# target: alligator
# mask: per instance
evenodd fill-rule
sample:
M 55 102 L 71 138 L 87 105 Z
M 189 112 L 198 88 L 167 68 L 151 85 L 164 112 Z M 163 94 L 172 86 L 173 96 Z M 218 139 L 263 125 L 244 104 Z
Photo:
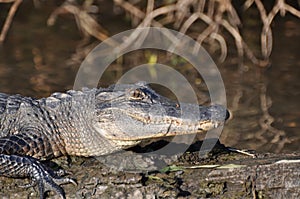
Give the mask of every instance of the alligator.
M 76 180 L 63 176 L 61 171 L 53 171 L 42 163 L 43 160 L 48 160 L 62 156 L 81 156 L 85 157 L 100 156 L 135 146 L 145 140 L 170 136 L 201 133 L 224 124 L 229 115 L 227 109 L 220 105 L 201 106 L 196 104 L 178 103 L 158 94 L 145 82 L 140 82 L 133 84 L 127 84 L 113 85 L 106 88 L 95 88 L 91 89 L 85 88 L 80 91 L 70 90 L 64 93 L 57 92 L 46 98 L 36 99 L 19 95 L 0 94 L 0 175 L 15 178 L 29 178 L 31 182 L 23 187 L 38 186 L 39 197 L 44 199 L 44 193 L 48 191 L 55 191 L 61 198 L 65 198 L 65 193 L 60 184 L 71 183 L 76 184 Z M 189 114 L 182 114 L 183 109 Z

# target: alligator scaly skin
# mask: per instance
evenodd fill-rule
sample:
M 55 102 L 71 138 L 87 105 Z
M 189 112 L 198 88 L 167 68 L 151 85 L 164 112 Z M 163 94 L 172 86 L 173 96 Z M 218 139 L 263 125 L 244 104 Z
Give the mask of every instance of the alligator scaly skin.
M 28 177 L 32 179 L 32 183 L 26 187 L 38 185 L 40 194 L 40 198 L 43 198 L 43 193 L 48 190 L 52 190 L 56 192 L 63 198 L 65 198 L 64 190 L 57 185 L 68 183 L 76 184 L 74 180 L 69 178 L 62 178 L 42 165 L 38 160 L 45 160 L 50 159 L 64 155 L 75 154 L 80 155 L 80 148 L 69 146 L 76 138 L 76 134 L 74 130 L 78 124 L 82 124 L 82 127 L 77 129 L 84 129 L 83 124 L 85 123 L 80 123 L 80 114 L 84 114 L 88 111 L 93 111 L 89 107 L 93 106 L 92 100 L 92 96 L 95 96 L 95 90 L 89 90 L 91 91 L 81 92 L 70 91 L 66 94 L 62 93 L 55 93 L 50 97 L 37 100 L 27 97 L 23 97 L 19 95 L 14 95 L 0 94 L 0 174 L 9 177 Z M 66 142 L 68 142 L 68 148 L 74 150 L 67 151 L 66 146 Z M 82 155 L 89 155 L 87 151 Z M 81 104 L 80 108 L 76 105 L 79 103 Z M 78 110 L 74 110 L 77 106 Z M 100 151 L 102 147 L 98 147 Z
M 11 177 L 29 177 L 32 181 L 27 187 L 38 185 L 40 198 L 44 198 L 44 192 L 52 190 L 59 194 L 61 198 L 65 198 L 64 190 L 58 185 L 66 183 L 76 184 L 74 180 L 67 178 L 63 178 L 43 165 L 39 160 L 47 160 L 61 156 L 69 155 L 84 156 L 97 156 L 107 154 L 136 145 L 142 140 L 154 137 L 162 137 L 174 131 L 183 134 L 187 131 L 202 132 L 223 124 L 227 116 L 227 112 L 222 106 L 200 107 L 200 113 L 199 118 L 180 118 L 178 105 L 159 95 L 144 83 L 131 84 L 118 87 L 113 86 L 105 89 L 85 89 L 81 91 L 70 90 L 65 93 L 54 93 L 49 98 L 35 99 L 18 95 L 9 95 L 0 93 L 0 175 Z M 129 134 L 121 129 L 114 127 L 115 118 L 119 113 L 119 118 L 131 118 L 138 127 L 125 123 L 133 133 Z M 159 109 L 155 110 L 156 104 L 164 107 L 165 116 Z M 164 128 L 168 132 L 156 132 Z M 196 106 L 188 105 L 192 111 Z M 139 130 L 146 126 L 145 131 Z M 216 116 L 211 118 L 214 112 Z M 136 130 L 139 134 L 134 134 Z

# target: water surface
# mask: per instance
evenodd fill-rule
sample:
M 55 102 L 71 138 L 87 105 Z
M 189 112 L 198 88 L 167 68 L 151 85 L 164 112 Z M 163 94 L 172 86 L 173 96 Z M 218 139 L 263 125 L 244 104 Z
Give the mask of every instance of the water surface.
M 273 27 L 274 47 L 271 57 L 271 66 L 264 68 L 258 67 L 247 61 L 241 69 L 234 54 L 234 45 L 228 46 L 232 52 L 224 63 L 217 63 L 226 87 L 228 107 L 233 112 L 233 119 L 227 123 L 221 137 L 222 142 L 228 146 L 250 149 L 267 152 L 290 152 L 299 151 L 300 102 L 300 61 L 299 57 L 300 47 L 300 20 L 289 15 L 284 18 L 277 17 Z M 81 38 L 72 15 L 65 15 L 59 18 L 56 25 L 50 28 L 46 24 L 47 18 L 56 6 L 52 1 L 47 1 L 38 8 L 34 8 L 30 0 L 22 3 L 15 17 L 4 44 L 0 46 L 0 92 L 17 93 L 34 97 L 45 97 L 56 91 L 64 91 L 72 88 L 80 62 L 71 61 L 77 45 L 79 45 Z M 110 67 L 100 83 L 103 87 L 115 82 L 125 71 L 143 62 L 149 58 L 147 52 L 139 53 L 133 52 L 123 59 L 119 60 Z M 179 71 L 186 76 L 196 90 L 200 103 L 207 102 L 207 94 L 200 77 L 190 65 L 178 60 L 171 64 Z M 128 29 L 127 22 L 120 15 L 117 21 L 115 16 L 105 15 L 103 18 L 108 30 L 113 33 Z M 257 30 L 248 28 L 246 35 L 257 35 Z M 154 52 L 161 61 L 166 57 L 165 53 Z M 3 12 L 0 16 L 0 21 L 5 20 Z M 6 6 L 1 5 L 0 9 L 7 9 Z M 120 27 L 122 20 L 125 25 Z M 161 93 L 168 93 L 164 89 Z

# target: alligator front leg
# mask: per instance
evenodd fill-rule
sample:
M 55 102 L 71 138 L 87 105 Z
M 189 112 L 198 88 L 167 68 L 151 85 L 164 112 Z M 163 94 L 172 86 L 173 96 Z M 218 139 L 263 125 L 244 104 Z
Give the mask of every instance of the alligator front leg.
M 60 154 L 56 148 L 54 143 L 55 137 L 53 136 L 51 141 L 46 136 L 36 129 L 30 128 L 25 129 L 23 128 L 21 133 L 8 136 L 0 138 L 0 175 L 4 176 L 9 177 L 17 178 L 22 177 L 22 178 L 27 177 L 31 179 L 31 183 L 22 187 L 29 187 L 37 185 L 39 190 L 40 198 L 44 198 L 44 193 L 51 190 L 57 193 L 61 198 L 65 198 L 65 194 L 63 189 L 59 185 L 67 183 L 71 183 L 76 184 L 76 183 L 73 179 L 61 177 L 61 174 L 53 172 L 53 171 L 42 164 L 38 159 L 50 159 L 59 156 Z
M 31 179 L 31 183 L 22 187 L 27 187 L 38 186 L 40 197 L 41 199 L 44 198 L 44 193 L 47 191 L 53 191 L 60 195 L 61 198 L 65 198 L 65 193 L 63 189 L 59 185 L 68 183 L 72 183 L 76 185 L 76 183 L 73 179 L 69 178 L 63 178 L 57 175 L 52 171 L 36 159 L 31 157 L 24 157 L 16 155 L 10 155 L 0 154 L 0 175 L 17 178 L 20 177 L 28 177 Z

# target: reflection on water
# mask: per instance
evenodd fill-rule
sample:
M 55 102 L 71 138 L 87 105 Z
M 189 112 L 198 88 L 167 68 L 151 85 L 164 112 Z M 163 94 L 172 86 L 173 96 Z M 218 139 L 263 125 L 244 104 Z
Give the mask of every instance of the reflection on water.
M 47 28 L 46 23 L 47 18 L 53 9 L 53 5 L 46 5 L 53 2 L 46 1 L 43 7 L 39 9 L 35 9 L 30 0 L 22 3 L 15 17 L 5 42 L 0 48 L 0 83 L 2 92 L 17 93 L 40 96 L 47 95 L 54 90 L 64 90 L 72 87 L 66 82 L 71 82 L 75 76 L 75 70 L 66 64 L 66 59 L 73 53 L 76 46 L 76 42 L 80 39 L 74 20 L 67 18 L 66 23 L 58 27 L 51 28 Z
M 300 26 L 299 20 L 289 16 L 282 19 L 278 19 L 274 28 L 274 49 L 271 57 L 272 63 L 269 68 L 260 68 L 248 63 L 242 67 L 238 66 L 236 59 L 232 55 L 224 64 L 218 64 L 226 87 L 228 107 L 233 111 L 233 119 L 226 124 L 221 139 L 224 144 L 234 147 L 274 152 L 291 152 L 299 150 L 298 144 L 300 140 L 298 133 L 300 122 L 300 84 L 299 80 L 300 66 L 299 52 Z M 22 4 L 14 20 L 5 43 L 0 48 L 0 92 L 17 93 L 37 97 L 46 96 L 55 91 L 62 91 L 72 88 L 79 64 L 68 64 L 71 56 L 75 53 L 75 49 L 81 39 L 72 16 L 66 16 L 59 20 L 55 26 L 50 28 L 46 26 L 47 18 L 55 6 L 52 1 L 47 1 L 37 10 L 27 1 Z M 104 74 L 101 85 L 105 86 L 114 82 L 125 72 L 130 68 L 143 63 L 149 58 L 142 53 L 133 52 L 109 67 L 108 72 Z M 172 61 L 163 64 L 173 65 L 188 79 L 198 91 L 201 104 L 208 102 L 206 89 L 200 77 L 192 67 L 180 61 Z M 158 54 L 158 61 L 165 60 L 166 54 Z M 114 26 L 113 21 L 110 26 Z
M 276 27 L 274 27 L 274 48 L 271 57 L 271 66 L 264 69 L 250 65 L 246 66 L 244 71 L 240 73 L 235 69 L 225 64 L 221 69 L 222 70 L 228 96 L 229 107 L 234 109 L 235 116 L 232 122 L 229 122 L 224 134 L 224 141 L 232 145 L 255 149 L 260 151 L 281 152 L 288 152 L 299 151 L 298 145 L 300 137 L 298 133 L 300 122 L 300 106 L 299 102 L 300 98 L 300 85 L 299 81 L 300 69 L 299 51 L 300 27 L 299 19 L 289 16 L 285 18 L 277 20 Z

